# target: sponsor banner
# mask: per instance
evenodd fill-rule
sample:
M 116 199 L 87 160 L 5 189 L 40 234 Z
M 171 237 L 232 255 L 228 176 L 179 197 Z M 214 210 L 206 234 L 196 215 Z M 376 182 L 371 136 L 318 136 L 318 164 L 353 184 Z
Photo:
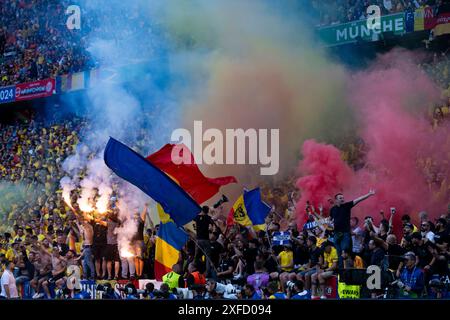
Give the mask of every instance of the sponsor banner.
M 391 32 L 396 35 L 401 35 L 405 33 L 405 13 L 401 13 L 386 15 L 381 17 L 381 28 L 369 28 L 367 25 L 367 19 L 341 24 L 319 28 L 317 31 L 319 37 L 326 45 L 331 46 L 340 45 L 348 43 L 353 43 L 359 40 L 368 41 L 376 41 L 380 40 L 380 33 Z
M 81 290 L 87 292 L 89 295 L 90 299 L 102 299 L 104 291 L 97 289 L 98 284 L 103 286 L 108 283 L 121 298 L 121 299 L 125 299 L 126 295 L 125 291 L 120 289 L 124 289 L 126 285 L 130 282 L 129 280 L 95 280 L 97 281 L 89 280 L 80 280 Z M 143 280 L 135 280 L 131 281 L 131 282 L 137 289 L 141 289 L 141 282 L 142 284 L 142 290 L 146 289 L 145 288 L 145 284 L 152 281 L 155 285 L 155 289 L 159 289 L 160 283 L 155 280 L 141 279 Z
M 26 83 L 16 85 L 15 99 L 16 101 L 27 100 L 44 97 L 50 96 L 54 93 L 55 87 L 55 79 L 46 79 L 38 81 Z
M 0 90 L 0 104 L 2 103 L 6 103 L 15 101 L 15 97 L 16 87 L 14 86 L 10 86 L 6 87 L 1 87 Z

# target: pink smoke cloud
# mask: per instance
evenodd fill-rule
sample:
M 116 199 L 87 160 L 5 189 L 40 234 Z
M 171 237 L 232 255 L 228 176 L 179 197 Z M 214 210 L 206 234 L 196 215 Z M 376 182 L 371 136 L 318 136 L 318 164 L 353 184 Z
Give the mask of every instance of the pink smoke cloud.
M 314 140 L 306 140 L 302 147 L 303 160 L 300 162 L 298 170 L 302 176 L 297 180 L 296 185 L 301 191 L 301 196 L 296 206 L 297 210 L 298 223 L 302 226 L 306 219 L 305 210 L 307 200 L 316 208 L 322 203 L 324 210 L 328 211 L 329 207 L 328 199 L 333 198 L 335 193 L 340 192 L 349 187 L 352 180 L 353 173 L 349 166 L 341 159 L 340 151 L 335 146 L 318 143 Z
M 398 227 L 401 214 L 410 214 L 414 221 L 418 221 L 418 212 L 426 210 L 432 219 L 436 218 L 445 211 L 448 199 L 436 197 L 435 192 L 428 182 L 424 160 L 428 158 L 435 162 L 440 169 L 444 169 L 444 162 L 449 158 L 444 150 L 448 150 L 448 124 L 444 127 L 434 131 L 425 116 L 427 110 L 439 97 L 439 90 L 431 80 L 418 68 L 412 53 L 395 50 L 379 58 L 374 66 L 367 71 L 356 74 L 350 85 L 351 99 L 361 126 L 360 134 L 369 147 L 365 168 L 357 173 L 356 180 L 351 189 L 356 190 L 363 186 L 371 185 L 378 191 L 374 201 L 366 201 L 356 210 L 361 213 L 374 215 L 381 210 L 387 211 L 388 207 L 395 206 L 398 213 L 395 222 Z
M 354 110 L 359 128 L 358 135 L 363 138 L 368 147 L 364 167 L 356 172 L 348 173 L 348 166 L 336 156 L 337 151 L 325 145 L 315 145 L 313 149 L 310 142 L 305 142 L 302 152 L 303 158 L 299 165 L 300 177 L 296 183 L 301 192 L 301 196 L 297 204 L 297 217 L 299 225 L 305 220 L 304 209 L 306 201 L 322 201 L 338 187 L 342 187 L 348 200 L 367 192 L 369 188 L 375 188 L 377 193 L 374 197 L 362 203 L 353 210 L 353 214 L 361 218 L 371 214 L 378 223 L 380 219 L 379 211 L 388 212 L 390 207 L 396 207 L 397 213 L 394 222 L 398 230 L 401 215 L 410 214 L 414 222 L 418 223 L 418 211 L 427 211 L 432 221 L 446 211 L 448 203 L 448 186 L 430 183 L 436 176 L 441 181 L 449 181 L 449 172 L 448 165 L 450 158 L 449 151 L 450 143 L 448 122 L 434 131 L 425 116 L 429 107 L 439 99 L 439 89 L 417 66 L 414 55 L 404 51 L 394 50 L 378 59 L 372 67 L 349 78 L 348 88 L 349 100 Z M 322 150 L 327 155 L 317 156 L 317 150 Z M 328 161 L 322 159 L 334 159 Z

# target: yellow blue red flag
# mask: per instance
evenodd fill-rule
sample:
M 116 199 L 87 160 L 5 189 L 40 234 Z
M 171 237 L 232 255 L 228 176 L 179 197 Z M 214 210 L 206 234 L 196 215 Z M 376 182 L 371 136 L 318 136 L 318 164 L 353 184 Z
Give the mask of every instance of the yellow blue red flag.
M 265 219 L 271 209 L 270 206 L 265 203 L 261 200 L 260 190 L 261 189 L 257 188 L 250 191 L 244 190 L 244 194 L 239 197 L 231 209 L 227 221 L 227 225 L 231 225 L 235 223 L 245 226 L 252 226 L 257 231 L 265 229 Z
M 168 214 L 164 212 L 163 208 L 158 203 L 157 205 L 158 213 L 161 221 L 156 239 L 155 260 L 154 271 L 156 280 L 160 281 L 164 275 L 172 270 L 172 266 L 178 262 L 180 252 L 182 248 L 186 243 L 188 239 L 188 236 L 185 231 L 179 228 L 173 221 Z

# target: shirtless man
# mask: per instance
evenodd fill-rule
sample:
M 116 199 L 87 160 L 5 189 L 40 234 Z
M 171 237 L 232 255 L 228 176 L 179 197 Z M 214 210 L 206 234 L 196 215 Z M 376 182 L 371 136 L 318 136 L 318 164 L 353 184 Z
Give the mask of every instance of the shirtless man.
M 60 254 L 59 250 L 55 249 L 52 253 L 51 260 L 52 267 L 51 276 L 47 280 L 43 281 L 42 286 L 46 294 L 48 299 L 51 299 L 51 294 L 49 290 L 49 284 L 54 283 L 56 287 L 61 290 L 65 283 L 65 273 L 67 264 L 67 260 L 62 256 Z
M 30 283 L 31 287 L 34 289 L 35 293 L 33 296 L 33 299 L 37 299 L 42 298 L 44 294 L 39 292 L 44 281 L 48 280 L 51 275 L 52 267 L 51 259 L 51 255 L 42 247 L 40 245 L 36 245 L 35 260 L 34 264 L 35 268 L 35 274 L 33 279 Z
M 94 236 L 93 221 L 87 218 L 76 209 L 75 204 L 73 211 L 77 219 L 78 225 L 83 241 L 82 253 L 83 259 L 82 263 L 83 271 L 83 278 L 93 280 L 95 277 L 95 269 L 93 255 L 93 240 Z

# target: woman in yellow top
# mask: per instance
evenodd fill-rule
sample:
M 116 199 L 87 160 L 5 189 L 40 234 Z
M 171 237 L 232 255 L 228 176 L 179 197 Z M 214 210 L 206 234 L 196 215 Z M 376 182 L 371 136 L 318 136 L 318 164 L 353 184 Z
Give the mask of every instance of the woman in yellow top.
M 282 290 L 286 289 L 284 287 L 287 282 L 288 281 L 293 279 L 293 277 L 296 277 L 294 266 L 293 252 L 291 246 L 291 244 L 285 244 L 284 247 L 283 251 L 281 251 L 277 257 L 277 261 L 279 265 L 281 273 L 279 276 L 281 285 Z
M 282 272 L 288 272 L 292 271 L 294 266 L 293 253 L 292 249 L 290 244 L 286 244 L 283 251 L 279 253 L 278 258 L 278 262 L 280 266 Z

